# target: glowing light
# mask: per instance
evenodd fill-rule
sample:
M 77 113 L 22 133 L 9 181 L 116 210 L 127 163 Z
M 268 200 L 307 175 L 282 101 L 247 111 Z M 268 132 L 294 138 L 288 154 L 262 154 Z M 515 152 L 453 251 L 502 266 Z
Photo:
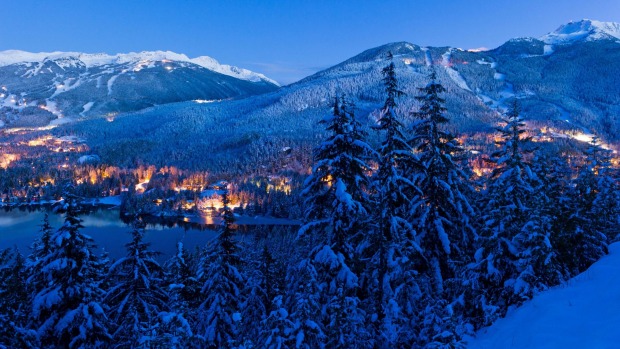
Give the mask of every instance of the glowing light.
M 583 142 L 591 142 L 592 140 L 592 136 L 590 135 L 585 134 L 581 133 L 582 134 L 577 134 L 572 137 L 573 138 L 576 140 Z
M 47 142 L 53 139 L 53 137 L 51 136 L 42 136 L 44 137 L 39 137 L 39 138 L 28 141 L 28 146 L 32 147 L 37 146 L 41 146 L 46 145 Z
M 165 66 L 165 69 L 169 71 L 170 71 L 174 68 L 173 67 L 169 66 Z
M 18 154 L 0 154 L 0 168 L 2 168 L 6 169 L 11 163 L 12 162 L 18 160 L 20 158 Z

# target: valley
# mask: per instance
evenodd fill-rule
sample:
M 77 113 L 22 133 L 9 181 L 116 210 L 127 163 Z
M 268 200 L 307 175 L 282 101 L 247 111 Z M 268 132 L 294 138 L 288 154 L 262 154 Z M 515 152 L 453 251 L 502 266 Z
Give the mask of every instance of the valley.
M 166 50 L 111 55 L 70 52 L 32 53 L 14 50 L 0 51 L 0 232 L 0 322 L 0 347 L 63 347 L 68 341 L 80 348 L 120 346 L 163 348 L 207 347 L 212 348 L 459 348 L 506 344 L 503 337 L 541 300 L 554 295 L 586 271 L 609 267 L 608 251 L 617 252 L 620 235 L 620 23 L 585 20 L 565 24 L 541 38 L 512 38 L 495 49 L 471 50 L 396 42 L 375 47 L 284 87 L 261 73 L 220 63 L 207 56 L 193 58 Z M 543 347 L 547 340 L 538 339 L 527 347 Z

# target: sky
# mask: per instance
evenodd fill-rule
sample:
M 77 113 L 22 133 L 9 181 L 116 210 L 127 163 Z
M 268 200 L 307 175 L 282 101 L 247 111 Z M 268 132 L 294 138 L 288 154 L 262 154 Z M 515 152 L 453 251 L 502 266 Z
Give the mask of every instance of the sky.
M 377 1 L 355 0 L 166 0 L 0 0 L 0 50 L 16 49 L 33 52 L 65 51 L 119 53 L 158 50 L 168 50 L 194 57 L 206 55 L 217 59 L 220 63 L 238 66 L 262 73 L 282 84 L 287 84 L 339 63 L 370 48 L 397 41 L 406 41 L 423 46 L 449 46 L 467 49 L 484 47 L 493 49 L 513 37 L 539 37 L 572 20 L 589 19 L 620 22 L 620 0 L 441 0 L 427 1 L 383 0 Z

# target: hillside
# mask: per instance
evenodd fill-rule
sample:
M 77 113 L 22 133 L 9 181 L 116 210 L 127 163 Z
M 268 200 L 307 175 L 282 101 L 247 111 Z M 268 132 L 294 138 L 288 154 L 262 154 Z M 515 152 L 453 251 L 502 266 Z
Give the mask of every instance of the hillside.
M 103 54 L 89 54 L 70 52 L 32 53 L 12 50 L 0 52 L 0 126 L 14 127 L 25 126 L 43 126 L 51 122 L 56 124 L 97 117 L 112 117 L 117 114 L 139 110 L 156 105 L 197 99 L 208 100 L 218 100 L 248 96 L 276 90 L 278 86 L 276 82 L 260 74 L 243 69 L 220 64 L 212 58 L 204 56 L 193 59 L 181 54 L 158 51 L 111 55 Z
M 279 160 L 281 148 L 310 149 L 320 137 L 321 128 L 317 124 L 321 117 L 329 112 L 330 101 L 335 95 L 344 94 L 356 101 L 358 117 L 368 126 L 373 124 L 384 97 L 380 71 L 387 63 L 385 59 L 388 50 L 394 54 L 398 81 L 406 96 L 399 100 L 400 114 L 407 120 L 410 112 L 418 108 L 414 98 L 418 93 L 418 88 L 425 85 L 432 69 L 436 70 L 440 82 L 447 88 L 446 101 L 452 129 L 460 133 L 492 132 L 508 101 L 517 98 L 522 106 L 522 114 L 535 130 L 543 129 L 555 137 L 571 137 L 580 141 L 589 140 L 591 134 L 600 135 L 606 142 L 614 143 L 620 139 L 620 45 L 612 30 L 615 24 L 585 20 L 572 25 L 565 25 L 540 39 L 528 38 L 512 39 L 494 50 L 476 52 L 447 47 L 423 47 L 404 42 L 389 44 L 368 50 L 341 63 L 274 92 L 239 100 L 204 103 L 189 102 L 151 108 L 135 113 L 120 115 L 111 122 L 96 120 L 56 130 L 59 134 L 77 134 L 85 138 L 91 147 L 107 162 L 130 163 L 138 158 L 148 163 L 177 165 L 186 168 L 239 167 L 239 163 L 268 166 Z
M 618 300 L 620 296 L 620 243 L 610 244 L 610 254 L 593 265 L 585 272 L 572 279 L 568 283 L 541 293 L 520 307 L 510 312 L 505 318 L 497 320 L 493 325 L 479 331 L 476 338 L 469 340 L 468 349 L 506 349 L 510 348 L 529 349 L 584 348 L 617 348 L 620 341 L 620 304 Z

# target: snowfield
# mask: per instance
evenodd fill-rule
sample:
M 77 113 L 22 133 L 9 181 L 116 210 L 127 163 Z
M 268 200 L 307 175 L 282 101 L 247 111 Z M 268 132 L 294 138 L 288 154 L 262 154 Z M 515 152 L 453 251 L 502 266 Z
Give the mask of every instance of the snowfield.
M 468 349 L 492 349 L 515 348 L 523 349 L 582 348 L 620 348 L 620 242 L 610 245 L 610 254 L 604 257 L 583 273 L 570 280 L 567 284 L 556 287 L 539 294 L 519 308 L 509 312 L 506 318 L 500 319 L 491 326 L 478 331 L 477 338 L 469 340 Z

